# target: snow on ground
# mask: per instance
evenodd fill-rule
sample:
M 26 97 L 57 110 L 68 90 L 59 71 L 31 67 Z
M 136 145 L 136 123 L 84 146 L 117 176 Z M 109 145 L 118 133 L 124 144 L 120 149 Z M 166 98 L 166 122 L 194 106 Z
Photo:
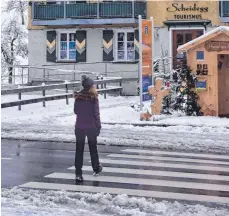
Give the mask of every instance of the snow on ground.
M 30 105 L 22 106 L 22 111 L 20 112 L 17 111 L 17 107 L 2 109 L 2 125 L 4 122 L 11 123 L 23 122 L 24 123 L 33 121 L 38 122 L 44 122 L 48 117 L 53 123 L 53 121 L 57 122 L 55 124 L 59 125 L 60 124 L 64 126 L 74 125 L 75 121 L 75 115 L 73 112 L 73 108 L 74 100 L 70 98 L 70 105 L 66 106 L 65 100 L 62 100 L 47 102 L 47 107 L 45 108 L 42 107 L 42 103 L 34 104 Z M 132 101 L 135 102 L 139 98 L 135 97 L 126 98 L 122 97 L 113 97 L 109 96 L 106 100 L 101 96 L 100 100 L 101 116 L 101 120 L 107 122 L 117 122 L 130 123 L 135 121 L 137 122 L 141 115 L 129 106 Z M 1 100 L 2 104 L 4 102 L 17 101 L 17 95 L 10 95 L 8 96 L 2 96 Z M 41 95 L 22 95 L 22 99 L 27 99 L 35 97 L 40 97 Z
M 183 116 L 179 117 L 175 117 L 167 118 L 160 120 L 160 124 L 171 125 L 181 125 L 198 126 L 202 126 L 219 127 L 228 127 L 229 129 L 229 119 L 227 118 L 221 118 L 208 116 L 200 117 L 194 117 Z
M 103 124 L 101 134 L 99 140 L 99 144 L 130 146 L 153 147 L 168 149 L 186 150 L 225 153 L 229 153 L 229 119 L 214 117 L 190 117 L 174 115 L 172 116 L 155 116 L 151 122 L 139 122 L 140 113 L 131 108 L 130 104 L 138 102 L 138 97 L 114 97 L 109 95 L 106 100 L 100 97 L 101 119 L 103 123 L 119 123 L 113 125 L 107 124 Z M 22 106 L 22 111 L 18 111 L 16 107 L 2 109 L 2 115 L 1 119 L 2 125 L 2 138 L 8 138 L 49 141 L 58 141 L 75 142 L 74 130 L 75 116 L 73 112 L 73 106 L 74 100 L 70 98 L 70 105 L 66 105 L 65 100 L 52 101 L 46 103 L 46 108 L 42 108 L 42 103 Z M 17 99 L 16 95 L 2 96 L 2 102 L 12 101 Z M 143 127 L 135 127 L 130 124 L 144 124 L 146 123 L 150 125 Z M 22 98 L 28 98 L 33 97 L 33 95 L 22 96 Z M 157 127 L 152 125 L 165 125 L 169 127 Z
M 229 118 L 221 118 L 208 116 L 200 117 L 191 117 L 183 116 L 177 113 L 177 114 L 170 116 L 161 115 L 152 117 L 151 121 L 145 122 L 140 121 L 140 113 L 134 110 L 130 105 L 138 103 L 139 97 L 117 97 L 109 96 L 105 100 L 101 95 L 100 99 L 101 117 L 102 123 L 133 124 L 144 124 L 161 125 L 182 126 L 180 125 L 189 126 L 196 126 L 219 127 L 229 127 Z M 57 115 L 59 123 L 68 125 L 75 117 L 73 111 L 73 99 L 70 99 L 70 105 L 65 105 L 65 100 L 61 100 L 49 102 L 47 102 L 47 108 L 43 108 L 41 103 L 23 106 L 21 112 L 15 113 L 14 117 L 9 119 L 6 118 L 12 117 L 11 112 L 17 111 L 17 107 L 9 108 L 2 110 L 3 116 L 2 120 L 7 119 L 7 120 L 18 122 L 18 120 L 26 120 L 24 114 L 28 117 L 28 113 L 29 111 L 32 115 L 36 108 L 37 112 L 40 112 L 31 118 L 37 118 L 41 120 L 44 116 L 43 115 L 50 116 Z M 2 102 L 18 101 L 17 95 L 9 95 L 0 97 Z M 22 95 L 22 99 L 26 99 L 40 97 L 42 94 L 38 94 L 34 95 Z
M 5 216 L 34 216 L 39 214 L 39 216 L 84 216 L 126 216 L 224 216 L 229 215 L 229 211 L 228 206 L 212 206 L 210 207 L 199 204 L 184 204 L 184 203 L 164 201 L 158 202 L 152 199 L 129 197 L 126 195 L 113 196 L 109 194 L 94 194 L 59 191 L 55 191 L 23 190 L 19 188 L 13 188 L 11 189 L 2 189 L 2 206 L 1 213 Z

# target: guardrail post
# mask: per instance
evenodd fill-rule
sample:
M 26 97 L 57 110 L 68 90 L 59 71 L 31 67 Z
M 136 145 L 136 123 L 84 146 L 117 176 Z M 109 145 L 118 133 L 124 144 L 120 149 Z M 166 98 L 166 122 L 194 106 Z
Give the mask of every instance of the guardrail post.
M 24 68 L 22 68 L 22 84 L 24 84 L 23 79 L 25 78 L 23 76 Z
M 107 72 L 108 74 L 107 67 L 107 61 L 105 64 L 105 75 L 107 78 Z
M 104 84 L 102 82 L 101 86 L 102 90 L 104 88 Z M 103 76 L 102 77 L 101 75 L 100 80 L 103 80 Z
M 121 88 L 122 86 L 122 80 L 120 80 L 119 85 Z M 122 93 L 122 89 L 120 89 L 119 94 L 120 92 L 120 97 Z
M 69 99 L 67 95 L 66 96 L 66 104 L 69 105 Z M 66 83 L 66 93 L 68 93 L 68 85 Z
M 45 67 L 43 70 L 43 81 L 45 84 L 45 78 L 46 74 Z
M 105 82 L 102 88 L 106 89 L 106 84 Z M 106 92 L 104 92 L 104 99 L 108 98 L 106 96 Z M 101 77 L 102 80 L 105 78 Z
M 45 89 L 43 89 L 42 92 L 43 97 L 45 97 Z M 43 101 L 43 107 L 46 107 L 45 98 Z
M 27 83 L 29 83 L 30 70 L 30 65 L 28 68 L 28 72 Z
M 49 85 L 49 69 L 47 72 L 47 82 Z
M 96 76 L 96 80 L 99 80 L 99 76 L 97 74 Z M 99 89 L 99 85 L 97 83 L 96 88 Z
M 21 100 L 21 92 L 19 92 L 18 95 L 18 99 Z M 19 111 L 21 111 L 21 105 L 19 105 L 18 108 Z

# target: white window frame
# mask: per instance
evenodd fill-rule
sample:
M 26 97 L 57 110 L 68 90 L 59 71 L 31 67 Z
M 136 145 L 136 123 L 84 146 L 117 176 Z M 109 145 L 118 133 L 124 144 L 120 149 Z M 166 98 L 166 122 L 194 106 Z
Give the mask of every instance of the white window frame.
M 58 61 L 67 61 L 74 62 L 77 60 L 75 59 L 69 59 L 69 35 L 70 33 L 74 33 L 75 35 L 76 31 L 77 30 L 60 30 L 62 31 L 57 31 L 57 56 Z M 61 43 L 60 45 L 61 39 L 61 35 L 62 33 L 66 33 L 67 35 L 67 54 L 68 58 L 66 59 L 61 59 Z
M 113 52 L 114 56 L 114 60 L 118 62 L 135 61 L 135 43 L 134 46 L 134 59 L 130 60 L 132 59 L 127 59 L 127 33 L 133 33 L 134 35 L 135 31 L 134 29 L 117 29 L 119 30 L 114 30 L 114 42 L 115 42 L 114 46 L 114 50 Z M 125 49 L 125 58 L 123 60 L 119 59 L 118 58 L 118 33 L 125 33 L 124 43 Z

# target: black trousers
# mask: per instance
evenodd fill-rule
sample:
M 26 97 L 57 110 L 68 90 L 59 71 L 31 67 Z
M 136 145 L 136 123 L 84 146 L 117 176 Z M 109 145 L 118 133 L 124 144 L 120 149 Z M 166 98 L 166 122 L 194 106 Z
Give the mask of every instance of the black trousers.
M 91 158 L 92 167 L 94 171 L 98 169 L 99 167 L 99 160 L 97 148 L 97 133 L 96 129 L 92 128 L 88 129 L 80 129 L 76 128 L 75 130 L 76 140 L 76 144 L 75 163 L 75 174 L 78 175 L 82 175 L 83 160 L 84 148 L 85 144 L 85 140 L 86 136 L 88 140 L 90 154 Z

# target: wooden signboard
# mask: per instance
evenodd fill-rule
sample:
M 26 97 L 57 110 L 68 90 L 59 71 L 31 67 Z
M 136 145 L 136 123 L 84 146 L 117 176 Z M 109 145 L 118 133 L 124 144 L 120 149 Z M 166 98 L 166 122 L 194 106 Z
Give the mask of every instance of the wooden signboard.
M 139 34 L 140 60 L 140 90 L 141 110 L 142 108 L 143 102 L 149 101 L 152 100 L 152 96 L 149 93 L 148 87 L 153 85 L 152 84 L 153 66 L 153 19 L 147 20 L 143 19 L 139 16 Z
M 227 41 L 209 41 L 207 42 L 206 42 L 204 46 L 207 51 L 209 52 L 218 51 L 218 52 L 221 51 L 229 51 L 229 42 Z
M 163 100 L 164 97 L 170 94 L 170 89 L 165 87 L 163 83 L 163 79 L 159 78 L 157 78 L 156 81 L 156 85 L 154 86 L 149 87 L 149 91 L 150 95 L 151 95 L 155 98 L 154 102 L 151 106 L 151 112 L 148 111 L 144 113 L 141 113 L 141 120 L 144 120 L 149 121 L 153 114 L 154 115 L 160 115 L 161 113 L 162 104 Z
M 151 106 L 152 113 L 156 115 L 160 115 L 161 113 L 161 109 L 163 100 L 163 96 L 164 97 L 170 94 L 170 89 L 165 88 L 163 83 L 163 79 L 159 78 L 157 78 L 155 87 L 150 87 L 149 90 L 150 94 L 155 98 L 155 102 Z

